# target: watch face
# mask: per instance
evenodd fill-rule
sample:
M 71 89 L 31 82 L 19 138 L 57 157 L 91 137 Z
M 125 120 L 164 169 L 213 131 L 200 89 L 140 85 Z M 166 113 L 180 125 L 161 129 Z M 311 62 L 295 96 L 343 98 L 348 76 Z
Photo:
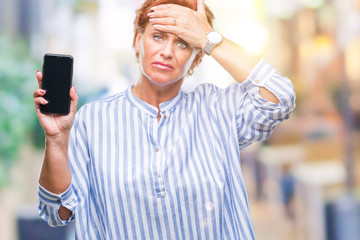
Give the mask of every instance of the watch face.
M 221 42 L 222 40 L 222 35 L 217 32 L 213 31 L 211 32 L 209 32 L 207 36 L 208 41 L 214 44 L 217 44 Z

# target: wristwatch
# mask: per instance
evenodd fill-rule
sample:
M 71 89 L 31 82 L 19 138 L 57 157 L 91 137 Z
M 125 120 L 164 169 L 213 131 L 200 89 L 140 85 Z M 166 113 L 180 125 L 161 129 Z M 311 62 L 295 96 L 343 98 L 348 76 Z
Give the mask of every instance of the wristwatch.
M 209 31 L 211 32 L 207 33 L 207 41 L 205 46 L 203 50 L 207 55 L 210 55 L 211 52 L 214 47 L 218 45 L 222 42 L 223 38 L 221 34 L 215 31 Z

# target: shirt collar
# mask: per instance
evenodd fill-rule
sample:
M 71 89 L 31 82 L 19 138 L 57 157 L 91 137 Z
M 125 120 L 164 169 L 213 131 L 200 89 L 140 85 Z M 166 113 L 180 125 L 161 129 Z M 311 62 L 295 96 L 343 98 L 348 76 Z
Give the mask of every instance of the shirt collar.
M 154 117 L 157 117 L 158 113 L 158 109 L 156 107 L 145 102 L 135 96 L 132 91 L 133 86 L 130 86 L 126 91 L 126 96 L 129 101 L 142 111 L 143 111 Z M 183 100 L 184 96 L 184 92 L 180 89 L 177 95 L 172 99 L 168 101 L 159 104 L 160 110 L 161 112 L 168 111 L 175 107 Z

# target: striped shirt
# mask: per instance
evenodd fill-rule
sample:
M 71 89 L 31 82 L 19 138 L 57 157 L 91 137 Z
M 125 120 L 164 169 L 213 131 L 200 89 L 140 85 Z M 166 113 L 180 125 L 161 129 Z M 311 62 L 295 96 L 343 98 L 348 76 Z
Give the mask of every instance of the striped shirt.
M 295 105 L 294 89 L 289 79 L 280 75 L 276 70 L 262 59 L 243 83 L 235 83 L 224 89 L 208 84 L 199 85 L 192 93 L 184 93 L 181 89 L 175 98 L 160 104 L 160 121 L 157 117 L 159 110 L 135 97 L 130 87 L 125 91 L 109 98 L 84 105 L 76 115 L 70 136 L 69 149 L 69 161 L 72 174 L 72 184 L 63 194 L 56 195 L 39 186 L 39 215 L 52 226 L 62 226 L 76 219 L 76 239 L 255 239 L 241 167 L 240 151 L 253 142 L 267 139 L 277 123 L 288 118 Z M 275 104 L 262 98 L 259 93 L 259 86 L 263 86 L 276 95 L 281 103 Z M 74 212 L 68 221 L 62 221 L 58 215 L 60 204 Z

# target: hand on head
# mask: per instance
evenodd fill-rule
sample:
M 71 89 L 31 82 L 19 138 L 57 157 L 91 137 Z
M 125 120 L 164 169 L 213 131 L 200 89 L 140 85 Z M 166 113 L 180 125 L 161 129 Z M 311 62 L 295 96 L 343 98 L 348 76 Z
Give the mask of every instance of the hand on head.
M 175 4 L 166 4 L 158 5 L 150 9 L 153 11 L 148 14 L 150 22 L 156 30 L 171 33 L 176 35 L 188 43 L 194 48 L 203 49 L 206 43 L 206 34 L 213 29 L 212 28 L 207 19 L 204 0 L 197 0 L 197 11 L 192 10 L 192 9 Z

